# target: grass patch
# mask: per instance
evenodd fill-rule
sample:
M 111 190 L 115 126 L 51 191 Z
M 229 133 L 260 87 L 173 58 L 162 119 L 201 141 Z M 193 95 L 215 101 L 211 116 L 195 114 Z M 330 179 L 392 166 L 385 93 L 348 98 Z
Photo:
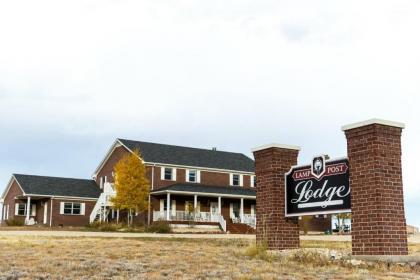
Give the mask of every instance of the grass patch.
M 247 247 L 246 247 L 244 251 L 244 255 L 251 258 L 255 258 L 266 261 L 270 262 L 274 259 L 272 255 L 268 252 L 268 246 L 266 242 L 262 242 L 258 244 L 253 242 Z
M 302 265 L 323 266 L 329 265 L 331 263 L 329 258 L 326 255 L 316 251 L 317 250 L 299 249 L 301 250 L 296 250 L 292 252 L 288 258 L 289 261 L 292 261 Z
M 145 232 L 144 227 L 132 226 L 128 227 L 124 224 L 118 223 L 105 223 L 96 222 L 86 225 L 85 229 L 91 231 L 112 232 Z
M 24 221 L 20 220 L 10 219 L 11 220 L 7 220 L 5 221 L 7 226 L 17 226 L 19 227 L 24 226 Z
M 145 228 L 145 232 L 158 233 L 171 233 L 172 231 L 172 230 L 169 223 L 164 221 L 157 221 L 155 222 L 154 222 L 149 226 Z

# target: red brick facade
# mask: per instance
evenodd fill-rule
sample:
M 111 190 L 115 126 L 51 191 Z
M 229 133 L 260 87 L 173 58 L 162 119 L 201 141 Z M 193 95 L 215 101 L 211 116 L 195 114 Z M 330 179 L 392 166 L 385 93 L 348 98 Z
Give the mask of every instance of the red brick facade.
M 92 211 L 97 201 L 76 200 L 56 199 L 52 199 L 52 226 L 85 226 L 89 224 L 89 218 Z M 64 202 L 85 203 L 85 215 L 70 215 L 60 214 L 60 202 Z M 48 203 L 49 207 L 51 207 L 51 199 Z
M 49 197 L 31 197 L 31 207 L 30 218 L 33 218 L 36 223 L 40 224 L 56 226 L 84 226 L 89 224 L 89 216 L 96 202 L 91 200 L 68 200 L 56 198 L 52 199 Z M 23 197 L 23 193 L 16 180 L 14 178 L 4 199 L 3 207 L 9 209 L 8 213 L 3 216 L 8 218 L 4 222 L 5 224 L 7 220 L 14 220 L 24 222 L 26 217 L 25 215 L 16 215 L 15 210 L 15 206 L 17 203 L 26 205 L 27 199 Z M 68 215 L 60 214 L 60 202 L 66 202 L 85 203 L 85 215 Z M 32 215 L 32 205 L 35 205 L 35 215 Z M 51 200 L 52 202 L 52 216 L 51 213 Z
M 125 155 L 130 153 L 125 147 L 121 146 L 115 148 L 103 164 L 103 165 L 100 169 L 96 175 L 96 176 L 95 180 L 99 187 L 100 183 L 100 178 L 106 176 L 108 182 L 114 182 L 113 173 L 114 167 L 117 162 Z
M 401 163 L 401 128 L 376 123 L 349 129 L 344 128 L 347 139 L 347 146 L 350 169 L 350 177 L 352 208 L 352 249 L 353 255 L 407 255 L 407 244 L 406 223 L 404 209 Z
M 151 185 L 153 181 L 153 190 L 179 183 L 186 183 L 186 170 L 189 168 L 179 167 L 176 168 L 176 180 L 161 180 L 161 165 L 156 165 L 146 164 L 146 175 Z M 125 155 L 130 152 L 123 146 L 119 146 L 114 149 L 97 173 L 95 181 L 100 185 L 100 178 L 106 176 L 108 182 L 114 182 L 113 171 L 115 164 Z M 201 170 L 201 178 L 200 184 L 204 185 L 219 186 L 229 186 L 230 182 L 229 172 Z M 251 188 L 251 176 L 240 172 L 237 173 L 243 174 L 243 187 L 247 188 Z
M 4 216 L 9 218 L 9 220 L 11 219 L 15 219 L 15 204 L 15 203 L 19 201 L 14 199 L 16 198 L 14 197 L 21 196 L 23 193 L 21 189 L 17 183 L 14 179 L 11 183 L 10 187 L 4 198 L 4 202 L 3 205 L 4 209 L 8 209 L 8 213 L 4 213 Z M 16 217 L 17 220 L 24 220 L 24 219 L 23 215 L 22 217 L 18 216 L 19 217 Z
M 257 242 L 267 242 L 269 249 L 287 249 L 299 247 L 299 226 L 297 217 L 289 218 L 285 218 L 285 189 L 284 174 L 289 171 L 292 166 L 297 164 L 298 150 L 273 147 L 266 148 L 254 151 L 255 163 L 255 172 L 257 176 L 256 205 L 256 212 L 258 213 L 257 226 Z

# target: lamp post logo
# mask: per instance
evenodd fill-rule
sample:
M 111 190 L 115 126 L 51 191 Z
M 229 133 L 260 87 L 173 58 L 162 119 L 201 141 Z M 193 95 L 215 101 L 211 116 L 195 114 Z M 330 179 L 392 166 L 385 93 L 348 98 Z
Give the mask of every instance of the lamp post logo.
M 285 176 L 286 207 L 285 211 L 286 216 L 294 216 L 349 212 L 351 208 L 350 197 L 349 175 L 348 160 L 344 159 L 326 160 L 325 156 L 317 156 L 312 159 L 311 165 L 298 166 L 294 166 Z
M 312 159 L 312 173 L 315 177 L 319 179 L 325 172 L 325 156 L 319 156 Z

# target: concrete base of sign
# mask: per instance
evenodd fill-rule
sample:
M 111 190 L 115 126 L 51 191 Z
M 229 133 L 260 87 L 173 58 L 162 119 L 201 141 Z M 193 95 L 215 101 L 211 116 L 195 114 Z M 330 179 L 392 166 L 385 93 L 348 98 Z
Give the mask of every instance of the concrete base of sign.
M 360 260 L 364 261 L 373 262 L 377 261 L 391 263 L 420 263 L 420 256 L 397 255 L 358 255 L 356 256 L 352 256 L 352 259 Z

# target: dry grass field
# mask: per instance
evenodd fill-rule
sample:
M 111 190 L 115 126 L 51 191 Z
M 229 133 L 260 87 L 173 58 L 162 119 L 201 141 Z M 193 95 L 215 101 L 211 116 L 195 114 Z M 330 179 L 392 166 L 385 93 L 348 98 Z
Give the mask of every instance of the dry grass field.
M 257 250 L 250 240 L 163 239 L 105 238 L 84 238 L 26 237 L 0 237 L 0 279 L 420 279 L 420 267 L 375 265 L 362 267 L 355 267 L 343 262 L 332 262 L 316 254 L 295 254 L 291 257 L 271 256 Z M 325 248 L 337 250 L 344 253 L 348 252 L 350 243 L 339 242 L 302 241 L 302 248 Z M 412 245 L 409 250 L 414 254 L 420 254 L 420 245 Z

